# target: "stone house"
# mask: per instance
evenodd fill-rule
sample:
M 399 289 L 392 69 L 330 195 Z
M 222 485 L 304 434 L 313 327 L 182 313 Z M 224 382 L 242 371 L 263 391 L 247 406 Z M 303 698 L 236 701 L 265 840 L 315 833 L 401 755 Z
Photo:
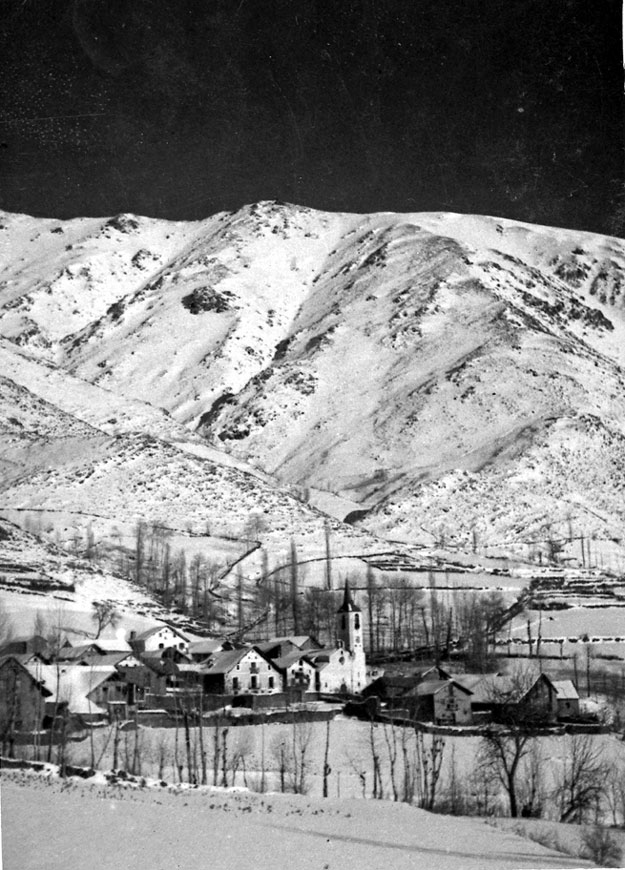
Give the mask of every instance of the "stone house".
M 213 638 L 205 638 L 200 640 L 190 642 L 188 646 L 188 653 L 192 661 L 199 662 L 204 661 L 213 654 L 225 648 L 225 643 L 223 639 Z
M 167 625 L 159 625 L 151 628 L 139 634 L 131 632 L 129 642 L 134 652 L 138 654 L 174 648 L 185 653 L 188 651 L 189 643 L 189 639 L 184 633 L 177 629 Z
M 273 664 L 281 674 L 285 691 L 292 688 L 301 689 L 306 692 L 315 692 L 316 676 L 317 672 L 315 666 L 311 660 L 298 649 L 295 649 L 282 657 L 271 660 Z
M 418 684 L 413 691 L 417 701 L 415 713 L 415 719 L 422 721 L 430 721 L 440 725 L 468 725 L 472 723 L 471 691 L 453 680 L 434 680 Z
M 282 677 L 280 671 L 255 647 L 244 648 L 217 652 L 202 665 L 201 676 L 204 693 L 235 695 L 252 693 L 268 694 L 282 691 Z
M 41 675 L 36 677 L 36 668 L 31 668 L 17 656 L 11 655 L 0 660 L 0 734 L 3 744 L 14 736 L 15 732 L 38 730 L 42 728 L 46 712 L 46 704 L 53 696 L 52 688 L 46 686 Z M 35 666 L 42 670 L 50 666 L 39 664 Z M 26 653 L 26 658 L 31 658 Z
M 560 681 L 551 681 L 556 694 L 556 711 L 558 719 L 565 719 L 571 717 L 576 717 L 580 715 L 579 700 L 579 695 L 574 683 L 570 680 L 564 680 Z

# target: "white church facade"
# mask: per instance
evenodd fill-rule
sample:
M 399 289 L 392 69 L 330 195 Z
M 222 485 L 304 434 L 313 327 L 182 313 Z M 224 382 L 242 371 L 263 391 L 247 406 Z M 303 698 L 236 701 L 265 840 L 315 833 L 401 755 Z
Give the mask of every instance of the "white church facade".
M 361 610 L 354 602 L 348 582 L 345 582 L 343 603 L 337 612 L 337 647 L 321 649 L 307 654 L 316 667 L 316 691 L 324 693 L 348 692 L 352 694 L 361 692 L 367 683 L 366 661 L 363 642 L 363 619 Z

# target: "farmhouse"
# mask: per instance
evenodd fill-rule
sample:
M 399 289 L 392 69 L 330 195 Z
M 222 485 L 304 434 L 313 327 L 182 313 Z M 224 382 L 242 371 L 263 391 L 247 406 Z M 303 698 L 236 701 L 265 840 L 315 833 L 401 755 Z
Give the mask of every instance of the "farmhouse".
M 417 700 L 416 713 L 416 718 L 423 721 L 431 721 L 436 724 L 449 725 L 467 725 L 472 723 L 471 690 L 452 680 L 436 680 L 421 683 L 413 690 Z
M 556 694 L 556 712 L 558 719 L 562 719 L 579 716 L 580 711 L 579 706 L 579 695 L 575 686 L 571 680 L 565 680 L 561 681 L 551 681 Z
M 273 693 L 282 691 L 282 679 L 279 670 L 255 647 L 244 648 L 217 652 L 202 666 L 201 675 L 203 688 L 205 693 L 236 695 L 242 693 Z
M 52 690 L 45 686 L 42 679 L 36 677 L 26 664 L 21 662 L 19 658 L 13 655 L 0 659 L 0 732 L 3 745 L 17 731 L 28 731 L 39 730 L 42 726 L 47 701 L 52 697 Z M 39 668 L 46 667 L 39 664 Z
M 208 657 L 224 648 L 224 640 L 216 638 L 205 638 L 205 639 L 190 642 L 188 646 L 188 653 L 192 661 L 200 662 L 205 661 Z
M 282 676 L 283 684 L 285 690 L 293 688 L 302 689 L 306 692 L 310 692 L 315 691 L 316 679 L 317 672 L 314 663 L 303 653 L 298 648 L 283 656 L 272 660 L 273 664 Z
M 139 653 L 175 648 L 184 652 L 188 652 L 189 642 L 189 638 L 179 630 L 167 625 L 160 625 L 149 629 L 142 633 L 137 635 L 135 632 L 131 632 L 129 642 L 134 652 Z
M 0 651 L 0 656 L 15 655 L 25 655 L 42 660 L 48 660 L 50 652 L 48 640 L 38 634 L 31 637 L 24 637 L 12 638 L 4 645 Z

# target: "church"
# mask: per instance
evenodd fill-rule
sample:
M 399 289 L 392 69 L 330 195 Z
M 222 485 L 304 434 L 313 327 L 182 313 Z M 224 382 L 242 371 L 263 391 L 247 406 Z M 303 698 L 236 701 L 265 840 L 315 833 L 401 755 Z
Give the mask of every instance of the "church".
M 322 693 L 347 692 L 352 694 L 361 692 L 367 684 L 366 663 L 363 641 L 363 625 L 362 612 L 354 601 L 348 582 L 345 582 L 343 602 L 337 612 L 337 647 L 308 651 L 307 656 L 313 663 L 316 669 L 315 680 L 315 690 Z

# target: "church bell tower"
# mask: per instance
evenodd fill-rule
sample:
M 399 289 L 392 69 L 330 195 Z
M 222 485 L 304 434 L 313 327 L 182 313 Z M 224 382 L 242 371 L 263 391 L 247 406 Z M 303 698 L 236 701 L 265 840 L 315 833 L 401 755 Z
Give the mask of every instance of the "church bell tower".
M 340 646 L 351 654 L 364 652 L 363 645 L 363 637 L 362 614 L 360 609 L 354 602 L 348 581 L 345 582 L 343 603 L 337 612 L 338 625 L 337 626 L 337 636 Z

